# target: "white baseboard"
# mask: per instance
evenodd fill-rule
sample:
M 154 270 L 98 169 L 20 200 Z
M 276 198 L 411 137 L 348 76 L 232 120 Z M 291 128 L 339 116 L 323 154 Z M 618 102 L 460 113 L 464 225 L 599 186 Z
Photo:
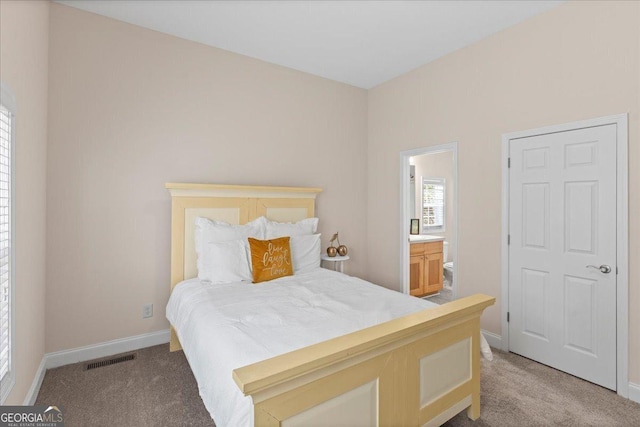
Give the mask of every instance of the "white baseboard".
M 28 406 L 34 405 L 45 375 L 46 371 L 46 355 L 43 357 L 34 377 L 32 384 L 26 395 L 23 405 Z
M 502 349 L 502 341 L 501 336 L 491 332 L 485 330 L 480 330 L 489 344 L 491 348 Z
M 161 344 L 168 343 L 170 338 L 169 329 L 140 335 L 121 339 L 114 340 L 92 345 L 73 349 L 49 353 L 45 355 L 47 369 L 54 368 L 75 363 L 109 356 Z
M 633 401 L 639 403 L 640 403 L 640 385 L 629 382 L 629 386 L 628 393 L 629 394 L 628 398 Z

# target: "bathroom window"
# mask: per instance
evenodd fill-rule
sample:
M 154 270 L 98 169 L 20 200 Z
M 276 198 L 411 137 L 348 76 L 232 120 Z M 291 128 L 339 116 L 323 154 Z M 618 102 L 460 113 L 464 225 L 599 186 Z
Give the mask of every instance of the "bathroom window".
M 430 232 L 440 232 L 444 231 L 445 225 L 445 182 L 444 178 L 422 178 L 422 231 L 424 235 Z

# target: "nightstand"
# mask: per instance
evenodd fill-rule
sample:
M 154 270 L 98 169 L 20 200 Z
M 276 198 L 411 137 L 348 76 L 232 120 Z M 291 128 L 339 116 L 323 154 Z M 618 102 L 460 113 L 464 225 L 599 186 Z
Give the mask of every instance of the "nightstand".
M 342 274 L 343 272 L 344 261 L 346 261 L 350 259 L 348 255 L 342 256 L 329 257 L 328 255 L 324 254 L 320 257 L 322 261 L 328 261 L 333 262 L 334 271 L 338 271 L 338 262 L 339 264 L 339 270 Z

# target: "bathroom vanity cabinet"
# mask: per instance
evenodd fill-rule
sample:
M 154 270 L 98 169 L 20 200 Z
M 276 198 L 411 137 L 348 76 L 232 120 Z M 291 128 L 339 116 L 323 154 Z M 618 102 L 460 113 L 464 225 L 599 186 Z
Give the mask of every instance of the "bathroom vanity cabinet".
M 422 296 L 435 293 L 439 291 L 443 288 L 443 240 L 438 241 L 420 242 L 412 242 L 410 245 L 410 267 L 409 271 L 410 281 L 410 294 L 414 296 Z

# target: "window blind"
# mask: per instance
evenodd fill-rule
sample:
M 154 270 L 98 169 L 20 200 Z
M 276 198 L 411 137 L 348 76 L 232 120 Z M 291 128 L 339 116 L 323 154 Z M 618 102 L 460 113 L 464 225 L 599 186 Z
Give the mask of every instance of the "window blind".
M 444 179 L 423 179 L 423 210 L 422 214 L 423 230 L 439 230 L 444 228 L 445 191 Z
M 3 384 L 7 379 L 11 366 L 11 309 L 10 305 L 11 299 L 11 212 L 11 163 L 12 113 L 5 107 L 0 104 L 0 292 L 0 380 Z

